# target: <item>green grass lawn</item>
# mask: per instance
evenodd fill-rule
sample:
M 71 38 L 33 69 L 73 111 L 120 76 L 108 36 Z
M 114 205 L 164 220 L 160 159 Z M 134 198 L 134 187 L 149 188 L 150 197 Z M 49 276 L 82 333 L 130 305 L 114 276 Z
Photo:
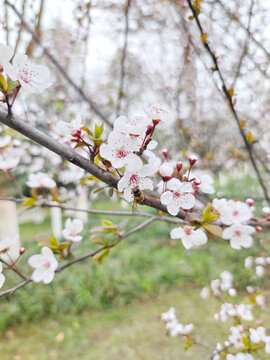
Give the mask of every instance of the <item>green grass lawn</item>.
M 228 324 L 216 323 L 213 319 L 215 301 L 202 301 L 199 296 L 200 289 L 226 269 L 234 273 L 236 287 L 242 289 L 248 284 L 253 284 L 257 281 L 252 277 L 252 273 L 243 267 L 244 258 L 249 255 L 256 255 L 266 249 L 257 244 L 253 248 L 240 251 L 232 250 L 227 241 L 221 240 L 210 242 L 204 247 L 187 252 L 179 241 L 169 240 L 169 231 L 173 226 L 166 223 L 154 223 L 141 232 L 126 239 L 111 251 L 110 257 L 101 265 L 89 259 L 82 263 L 76 264 L 58 275 L 50 285 L 38 284 L 30 284 L 12 296 L 0 299 L 0 329 L 2 336 L 0 343 L 0 354 L 5 354 L 4 360 L 59 359 L 73 360 L 78 359 L 166 359 L 207 359 L 207 352 L 203 349 L 191 349 L 186 352 L 180 338 L 175 339 L 165 336 L 165 327 L 157 317 L 171 306 L 176 307 L 179 320 L 185 323 L 194 322 L 198 339 L 213 346 L 217 340 L 224 341 Z M 35 225 L 31 223 L 21 225 L 22 241 L 27 250 L 22 262 L 26 262 L 29 255 L 40 252 L 34 240 L 34 233 L 45 233 L 50 235 L 49 223 L 47 219 L 42 225 Z M 90 228 L 100 223 L 103 216 L 90 216 L 84 232 L 84 240 L 76 256 L 98 247 L 90 241 Z M 7 272 L 6 285 L 13 285 L 20 279 Z M 129 218 L 129 222 L 126 226 L 128 230 L 143 220 L 136 218 Z M 105 217 L 117 223 L 120 219 L 113 217 Z M 108 210 L 118 205 L 106 204 Z M 32 270 L 28 266 L 29 276 Z M 267 281 L 263 286 L 268 287 Z M 102 208 L 104 204 L 96 206 Z
M 199 290 L 188 286 L 184 286 L 161 294 L 154 299 L 150 297 L 139 302 L 137 301 L 129 306 L 112 308 L 104 311 L 84 311 L 80 317 L 67 314 L 59 321 L 52 318 L 45 319 L 37 323 L 26 326 L 17 326 L 10 329 L 2 338 L 0 342 L 0 350 L 6 360 L 92 360 L 118 360 L 122 359 L 129 360 L 149 360 L 153 359 L 160 360 L 194 360 L 209 359 L 210 352 L 200 347 L 194 346 L 186 351 L 184 343 L 180 337 L 174 338 L 166 336 L 165 327 L 159 318 L 161 312 L 167 311 L 170 306 L 174 305 L 177 312 L 178 319 L 184 323 L 192 322 L 195 326 L 194 335 L 197 341 L 214 347 L 217 341 L 223 342 L 226 338 L 227 330 L 231 322 L 224 323 L 216 322 L 213 318 L 213 314 L 217 309 L 218 304 L 214 299 L 203 301 L 199 295 Z M 257 354 L 256 359 L 268 359 L 262 352 Z M 265 324 L 270 323 L 270 315 L 264 316 Z

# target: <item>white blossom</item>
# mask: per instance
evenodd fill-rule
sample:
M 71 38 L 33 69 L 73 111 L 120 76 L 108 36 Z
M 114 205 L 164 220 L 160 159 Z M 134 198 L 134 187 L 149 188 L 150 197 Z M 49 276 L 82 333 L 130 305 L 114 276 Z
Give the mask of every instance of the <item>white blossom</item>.
M 28 264 L 33 268 L 35 269 L 31 277 L 34 282 L 39 282 L 43 281 L 43 283 L 47 284 L 51 282 L 52 281 L 54 277 L 55 271 L 57 269 L 58 263 L 51 249 L 47 247 L 43 247 L 41 250 L 41 254 L 36 255 L 32 255 L 28 260 Z
M 217 210 L 220 215 L 220 220 L 221 220 L 223 224 L 227 225 L 238 224 L 243 223 L 251 219 L 253 215 L 252 210 L 247 204 L 243 202 L 223 199 L 214 199 L 212 203 L 213 207 Z
M 83 223 L 80 219 L 76 219 L 72 220 L 70 218 L 66 220 L 65 224 L 65 228 L 64 228 L 62 233 L 64 238 L 67 240 L 74 242 L 78 242 L 82 240 L 83 236 L 79 235 L 83 230 Z
M 254 360 L 253 356 L 251 354 L 247 353 L 239 353 L 235 355 L 231 354 L 227 354 L 226 359 L 227 360 Z
M 255 343 L 259 343 L 265 341 L 266 337 L 265 328 L 261 326 L 256 329 L 250 328 L 249 330 L 250 334 L 250 338 L 251 342 Z
M 141 135 L 145 134 L 148 125 L 151 125 L 151 120 L 148 118 L 140 116 L 133 117 L 130 121 L 127 117 L 123 116 L 120 116 L 115 120 L 114 125 L 114 131 L 116 132 L 123 133 L 129 135 Z
M 195 198 L 193 194 L 192 194 L 194 190 L 190 182 L 182 182 L 175 178 L 170 180 L 169 180 L 167 184 L 167 188 L 172 191 L 166 191 L 161 195 L 160 200 L 162 204 L 167 206 L 168 213 L 176 217 L 181 207 L 183 209 L 191 209 L 195 204 Z
M 47 88 L 51 85 L 50 80 L 50 73 L 47 67 L 39 65 L 32 64 L 28 59 L 27 55 L 17 54 L 13 57 L 12 64 L 10 62 L 6 62 L 3 66 L 5 71 L 10 78 L 14 81 L 19 81 L 20 85 L 25 89 L 34 91 L 37 90 L 43 90 Z
M 241 247 L 248 248 L 252 246 L 253 240 L 250 234 L 251 234 L 256 231 L 255 230 L 254 228 L 248 225 L 235 224 L 223 230 L 223 238 L 226 240 L 230 240 L 230 244 L 233 249 L 241 250 Z
M 253 257 L 251 256 L 247 256 L 249 257 L 245 258 L 245 260 L 244 264 L 245 268 L 250 269 L 252 267 L 253 261 Z
M 242 338 L 242 334 L 244 330 L 242 325 L 239 325 L 235 327 L 231 327 L 230 330 L 231 333 L 228 338 L 231 344 L 236 348 L 243 348 L 244 346 Z
M 144 190 L 146 189 L 153 190 L 153 181 L 146 176 L 152 176 L 156 169 L 151 166 L 152 165 L 147 164 L 141 167 L 141 169 L 137 171 L 130 171 L 126 170 L 123 177 L 119 180 L 118 185 L 118 190 L 124 193 L 124 197 L 128 202 L 132 202 L 134 199 L 134 195 L 133 190 L 135 189 Z
M 204 231 L 203 231 L 199 229 L 195 229 L 190 226 L 184 226 L 184 228 L 180 227 L 172 229 L 170 233 L 171 238 L 174 239 L 181 239 L 183 245 L 186 249 L 190 249 L 193 247 L 200 246 L 206 243 L 208 239 Z
M 159 120 L 166 123 L 172 121 L 172 114 L 170 111 L 163 108 L 152 105 L 153 106 L 148 106 L 144 107 L 145 114 L 146 113 L 149 117 L 150 119 L 155 120 Z
M 200 295 L 202 299 L 205 299 L 209 298 L 210 292 L 208 287 L 204 287 L 204 289 L 203 287 L 200 293 Z
M 229 290 L 232 286 L 233 276 L 229 271 L 223 271 L 220 275 L 221 280 L 221 284 L 220 285 L 221 291 L 225 292 Z
M 11 141 L 11 137 L 8 135 L 1 135 L 0 138 L 0 148 L 6 147 L 10 142 Z
M 5 46 L 4 44 L 0 44 L 0 65 L 2 65 L 4 69 L 5 67 L 5 66 L 11 59 L 13 55 L 14 51 L 14 49 L 13 48 L 9 46 Z
M 12 237 L 6 237 L 2 240 L 0 242 L 0 252 L 1 252 L 8 249 L 8 248 L 16 242 L 18 241 L 19 237 L 18 233 L 16 236 Z
M 167 311 L 169 312 L 162 313 L 161 316 L 161 320 L 167 322 L 174 321 L 176 318 L 175 309 L 176 308 L 172 307 Z
M 259 277 L 263 277 L 264 273 L 264 267 L 260 265 L 259 265 L 255 267 L 255 271 L 257 276 Z
M 56 184 L 54 180 L 49 177 L 49 175 L 41 172 L 36 173 L 38 174 L 30 174 L 29 177 L 28 181 L 25 184 L 31 188 L 52 188 L 56 187 Z
M 3 265 L 1 261 L 0 264 L 0 287 L 1 289 L 5 281 L 5 277 L 2 272 L 3 270 Z
M 112 165 L 116 168 L 126 167 L 126 169 L 131 171 L 140 169 L 142 166 L 142 162 L 139 156 L 133 153 L 134 152 L 139 150 L 138 142 L 136 137 L 127 137 L 119 133 L 113 132 L 109 136 L 107 144 L 102 144 L 100 148 L 100 155 L 104 158 L 110 161 Z

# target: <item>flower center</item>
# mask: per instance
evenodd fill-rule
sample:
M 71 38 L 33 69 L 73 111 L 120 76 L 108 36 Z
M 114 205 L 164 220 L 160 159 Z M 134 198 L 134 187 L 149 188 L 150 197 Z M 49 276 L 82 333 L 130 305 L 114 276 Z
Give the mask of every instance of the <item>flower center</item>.
M 47 269 L 49 269 L 51 265 L 52 264 L 48 261 L 47 260 L 44 264 L 44 267 Z
M 240 237 L 241 235 L 241 231 L 239 230 L 235 230 L 234 234 L 236 234 L 234 235 Z
M 139 176 L 135 174 L 133 174 L 130 178 L 130 183 L 136 184 L 136 182 L 137 184 L 139 180 Z
M 238 210 L 234 210 L 233 212 L 233 216 L 238 216 L 239 215 L 239 211 Z
M 191 235 L 193 230 L 191 226 L 186 226 L 185 225 L 184 230 L 187 235 Z
M 117 152 L 117 154 L 116 154 L 118 158 L 122 158 L 126 157 L 127 154 L 125 150 L 123 149 L 118 149 Z
M 178 190 L 177 190 L 173 192 L 173 197 L 176 198 L 180 198 L 181 194 L 182 193 Z

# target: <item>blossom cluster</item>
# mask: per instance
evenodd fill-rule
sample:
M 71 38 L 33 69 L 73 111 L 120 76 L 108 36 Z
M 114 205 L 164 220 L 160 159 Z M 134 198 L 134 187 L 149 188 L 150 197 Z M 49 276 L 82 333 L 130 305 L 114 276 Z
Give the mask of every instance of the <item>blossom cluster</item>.
M 182 325 L 184 324 L 179 323 L 175 313 L 175 308 L 171 307 L 167 312 L 161 314 L 161 320 L 166 323 L 166 328 L 169 332 L 170 336 L 175 337 L 179 335 L 187 335 L 191 333 L 194 328 L 193 324 Z
M 232 273 L 226 270 L 220 274 L 220 278 L 211 280 L 210 287 L 204 287 L 201 291 L 201 296 L 204 300 L 208 298 L 210 294 L 210 290 L 211 290 L 214 296 L 218 298 L 220 297 L 222 293 L 228 293 L 229 296 L 236 296 L 236 291 L 234 287 L 233 289 L 233 277 Z

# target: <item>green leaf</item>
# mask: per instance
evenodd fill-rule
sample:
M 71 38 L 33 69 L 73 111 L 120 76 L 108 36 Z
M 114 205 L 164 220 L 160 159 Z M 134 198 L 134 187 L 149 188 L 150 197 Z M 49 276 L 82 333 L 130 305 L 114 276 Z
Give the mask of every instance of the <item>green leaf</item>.
M 85 126 L 82 126 L 81 129 L 85 131 L 88 135 L 93 136 L 93 134 L 90 129 Z
M 102 222 L 102 226 L 110 226 L 114 225 L 113 222 L 109 221 L 110 220 L 103 219 Z
M 8 93 L 12 91 L 12 90 L 16 88 L 20 85 L 18 81 L 12 81 L 8 83 L 7 91 Z
M 104 122 L 103 122 L 100 127 L 96 124 L 95 125 L 95 131 L 94 135 L 95 139 L 99 139 L 101 136 L 103 132 L 104 128 Z
M 5 77 L 1 74 L 0 75 L 0 85 L 3 90 L 7 90 L 8 85 L 7 84 Z
M 27 206 L 32 207 L 30 206 L 34 206 L 35 202 L 36 204 L 37 199 L 30 197 L 24 197 L 25 200 L 23 204 L 21 205 L 27 207 Z
M 105 246 L 109 244 L 108 243 L 106 239 L 101 235 L 96 234 L 92 234 L 94 235 L 91 235 L 90 240 L 97 244 Z
M 49 238 L 49 246 L 52 251 L 56 251 L 59 250 L 59 243 L 55 236 L 53 236 Z
M 106 248 L 100 251 L 95 255 L 93 256 L 93 260 L 97 261 L 101 264 L 102 264 L 104 260 L 109 254 L 109 250 L 110 249 Z
M 219 215 L 213 214 L 212 214 L 211 210 L 212 212 L 212 204 L 210 203 L 209 202 L 203 211 L 203 218 L 202 222 L 204 223 L 208 223 L 214 220 L 219 217 Z

